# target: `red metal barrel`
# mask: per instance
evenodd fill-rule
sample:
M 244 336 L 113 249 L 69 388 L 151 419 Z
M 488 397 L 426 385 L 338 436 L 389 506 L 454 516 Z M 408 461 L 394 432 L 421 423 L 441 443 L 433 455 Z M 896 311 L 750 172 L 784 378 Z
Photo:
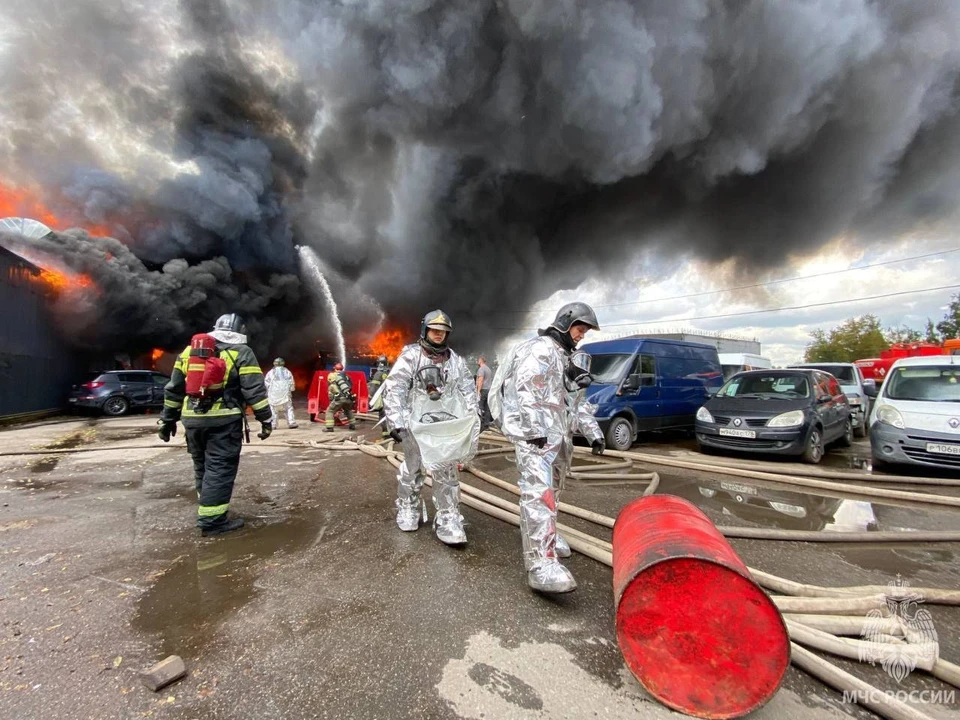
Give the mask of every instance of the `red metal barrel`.
M 790 644 L 785 624 L 773 601 L 750 578 L 746 567 L 711 521 L 690 502 L 670 495 L 654 495 L 631 502 L 619 514 L 613 531 L 613 572 L 618 642 L 628 667 L 650 694 L 669 707 L 702 718 L 737 718 L 754 710 L 770 699 L 779 687 L 790 660 Z

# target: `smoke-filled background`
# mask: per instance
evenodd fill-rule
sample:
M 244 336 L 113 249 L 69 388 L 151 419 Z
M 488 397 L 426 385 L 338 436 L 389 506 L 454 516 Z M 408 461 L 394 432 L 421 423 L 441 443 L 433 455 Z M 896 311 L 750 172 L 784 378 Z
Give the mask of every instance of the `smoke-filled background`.
M 74 337 L 99 346 L 173 346 L 233 308 L 250 315 L 255 347 L 297 354 L 331 331 L 322 303 L 302 280 L 294 245 L 313 247 L 327 269 L 348 336 L 375 332 L 381 323 L 413 329 L 424 311 L 439 306 L 454 316 L 458 347 L 476 346 L 518 324 L 512 311 L 590 278 L 610 278 L 641 250 L 709 262 L 734 260 L 737 275 L 753 276 L 842 236 L 850 243 L 877 244 L 921 228 L 953 232 L 960 191 L 960 4 L 949 0 L 590 0 L 314 0 L 6 0 L 0 8 L 0 172 L 7 186 L 39 188 L 45 206 L 81 227 L 107 227 L 115 239 L 92 239 L 78 230 L 51 236 L 34 248 L 91 277 L 98 291 L 70 309 Z

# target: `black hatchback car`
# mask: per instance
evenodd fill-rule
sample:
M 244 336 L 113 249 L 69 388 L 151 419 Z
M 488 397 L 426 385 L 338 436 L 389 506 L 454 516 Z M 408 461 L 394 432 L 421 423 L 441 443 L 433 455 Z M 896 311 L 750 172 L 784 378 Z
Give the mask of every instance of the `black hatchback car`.
M 100 410 L 106 415 L 115 416 L 125 415 L 131 408 L 154 408 L 163 406 L 164 388 L 170 378 L 162 373 L 145 370 L 122 370 L 90 374 L 90 378 L 82 384 L 73 386 L 68 400 L 70 407 Z
M 747 371 L 733 376 L 699 410 L 696 416 L 696 436 L 701 451 L 707 453 L 717 450 L 802 456 L 805 462 L 818 463 L 822 458 L 827 444 L 838 441 L 847 447 L 853 441 L 853 429 L 850 405 L 836 378 L 827 373 L 815 370 L 788 369 Z

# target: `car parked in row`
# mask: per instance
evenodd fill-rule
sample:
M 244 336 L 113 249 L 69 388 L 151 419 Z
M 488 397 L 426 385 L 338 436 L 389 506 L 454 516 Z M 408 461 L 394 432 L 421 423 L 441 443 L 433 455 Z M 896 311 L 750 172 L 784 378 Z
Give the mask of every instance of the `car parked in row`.
M 902 358 L 894 363 L 886 377 L 877 397 L 871 419 L 870 435 L 872 456 L 875 466 L 890 463 L 898 463 L 960 470 L 960 356 L 935 356 Z
M 829 373 L 837 379 L 851 406 L 854 431 L 856 437 L 865 438 L 867 434 L 871 407 L 870 401 L 871 393 L 875 396 L 876 388 L 873 380 L 865 380 L 859 367 L 852 363 L 809 363 L 788 366 L 792 368 L 805 368 L 818 370 Z
M 123 370 L 92 373 L 86 381 L 81 384 L 73 386 L 68 399 L 70 407 L 98 410 L 109 416 L 120 416 L 135 408 L 157 408 L 163 406 L 164 387 L 171 378 L 161 373 L 144 370 Z
M 707 453 L 723 450 L 742 452 L 801 456 L 805 462 L 817 463 L 822 459 L 827 445 L 834 442 L 849 446 L 853 439 L 853 424 L 850 405 L 836 378 L 821 371 L 804 369 L 746 371 L 733 376 L 698 411 L 696 417 L 696 438 L 701 451 Z

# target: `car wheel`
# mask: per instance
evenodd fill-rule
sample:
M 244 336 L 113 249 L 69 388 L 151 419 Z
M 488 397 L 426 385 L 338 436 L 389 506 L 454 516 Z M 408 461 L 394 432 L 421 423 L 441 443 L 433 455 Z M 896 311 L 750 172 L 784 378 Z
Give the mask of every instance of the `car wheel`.
M 619 417 L 612 420 L 607 430 L 607 444 L 610 449 L 621 451 L 629 450 L 633 442 L 633 428 L 631 422 L 625 418 Z
M 838 445 L 842 447 L 850 447 L 853 442 L 854 431 L 852 423 L 852 419 L 848 418 L 845 423 L 843 435 L 838 439 Z
M 856 438 L 862 439 L 868 437 L 867 417 L 865 414 L 861 419 L 860 423 L 854 430 L 854 434 Z
M 815 464 L 819 463 L 824 454 L 824 448 L 822 432 L 819 427 L 813 427 L 808 435 L 806 447 L 803 453 L 803 460 L 808 463 Z
M 121 416 L 127 413 L 129 409 L 129 402 L 123 396 L 115 396 L 108 399 L 103 406 L 103 411 L 106 415 L 113 416 Z

